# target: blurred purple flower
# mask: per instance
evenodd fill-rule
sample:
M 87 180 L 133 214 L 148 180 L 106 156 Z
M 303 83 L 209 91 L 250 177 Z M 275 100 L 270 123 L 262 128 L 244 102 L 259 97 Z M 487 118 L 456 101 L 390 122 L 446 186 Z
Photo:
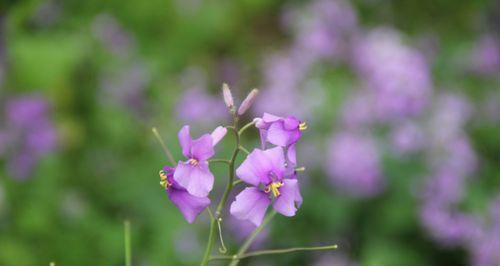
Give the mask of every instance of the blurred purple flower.
M 208 159 L 215 155 L 214 146 L 223 138 L 227 131 L 224 127 L 217 127 L 212 134 L 203 134 L 200 138 L 193 140 L 190 135 L 189 126 L 186 125 L 180 130 L 178 135 L 183 154 L 188 160 L 184 162 L 179 161 L 174 173 L 173 178 L 180 186 L 184 188 L 192 195 L 198 197 L 206 197 L 213 188 L 214 181 L 214 177 L 208 166 Z
M 343 125 L 351 129 L 360 129 L 360 128 L 372 125 L 376 119 L 374 112 L 373 94 L 369 91 L 365 90 L 362 90 L 357 92 L 353 95 L 343 104 L 341 112 L 341 120 Z
M 500 70 L 500 41 L 496 38 L 490 35 L 485 35 L 476 43 L 471 54 L 471 64 L 472 70 L 478 73 L 483 74 L 498 74 Z
M 420 150 L 424 147 L 425 143 L 425 138 L 424 133 L 421 127 L 415 123 L 408 121 L 401 124 L 395 126 L 392 130 L 390 138 L 391 138 L 392 146 L 395 152 L 399 154 L 403 154 L 412 153 Z
M 128 57 L 131 51 L 135 45 L 133 39 L 122 27 L 115 17 L 109 14 L 100 14 L 96 16 L 92 24 L 92 32 L 97 39 L 105 46 L 107 50 L 116 55 L 120 56 L 124 58 Z
M 7 167 L 11 175 L 16 178 L 23 179 L 28 177 L 36 166 L 41 157 L 55 150 L 57 143 L 57 133 L 49 114 L 49 106 L 45 99 L 40 96 L 28 95 L 8 99 L 5 105 L 5 114 L 4 128 L 1 132 L 0 149 L 0 154 L 7 155 Z
M 200 197 L 192 195 L 184 188 L 179 185 L 174 178 L 174 173 L 176 169 L 171 167 L 165 166 L 160 172 L 161 181 L 161 185 L 164 187 L 169 198 L 177 207 L 181 212 L 184 217 L 189 223 L 193 223 L 198 215 L 206 209 L 210 204 L 210 200 L 207 196 Z
M 379 28 L 372 31 L 358 39 L 353 53 L 355 65 L 361 78 L 365 79 L 366 85 L 375 92 L 374 102 L 377 115 L 382 121 L 389 121 L 402 119 L 420 114 L 429 101 L 430 94 L 432 90 L 432 84 L 429 67 L 423 54 L 412 48 L 404 44 L 402 38 L 399 33 L 391 29 L 385 28 Z
M 470 248 L 472 251 L 472 265 L 477 266 L 481 266 L 500 265 L 500 198 L 497 197 L 491 202 L 490 207 L 490 217 L 489 222 L 483 225 L 481 232 L 475 240 L 470 246 Z
M 349 193 L 355 196 L 371 196 L 377 193 L 381 190 L 383 184 L 379 162 L 379 154 L 376 146 L 374 142 L 371 138 L 356 133 L 344 132 L 334 136 L 330 143 L 328 157 L 325 167 L 333 182 L 340 190 L 345 190 Z
M 197 87 L 193 87 L 190 89 L 184 90 L 176 108 L 177 117 L 183 122 L 188 123 L 200 123 L 206 125 L 219 122 L 226 118 L 228 114 L 225 106 L 219 98 L 208 94 L 207 92 Z
M 150 80 L 149 74 L 144 65 L 138 63 L 130 66 L 126 66 L 118 72 L 105 75 L 101 82 L 103 91 L 103 100 L 109 102 L 131 111 L 138 116 L 142 116 L 144 113 L 146 105 L 146 101 L 145 90 Z
M 271 203 L 275 210 L 285 216 L 294 216 L 298 207 L 300 207 L 302 200 L 297 179 L 292 179 L 286 176 L 287 172 L 284 153 L 281 146 L 266 150 L 254 149 L 236 171 L 237 176 L 243 181 L 252 186 L 246 188 L 240 193 L 236 197 L 235 201 L 231 204 L 230 213 L 237 218 L 243 220 L 248 220 L 258 227 L 260 225 L 268 207 Z M 274 201 L 269 198 L 273 197 Z
M 257 227 L 251 222 L 246 220 L 240 220 L 232 216 L 228 216 L 226 222 L 230 231 L 232 236 L 234 236 L 234 240 L 240 242 L 245 240 Z M 265 227 L 257 236 L 253 242 L 250 248 L 261 248 L 266 240 L 269 234 L 269 228 Z

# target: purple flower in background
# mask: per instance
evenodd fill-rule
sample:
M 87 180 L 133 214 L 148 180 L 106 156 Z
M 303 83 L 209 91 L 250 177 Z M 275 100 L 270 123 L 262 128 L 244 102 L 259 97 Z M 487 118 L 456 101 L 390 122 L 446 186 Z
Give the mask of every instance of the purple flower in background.
M 410 153 L 418 151 L 424 147 L 425 143 L 425 138 L 424 133 L 419 125 L 409 121 L 405 122 L 405 123 L 395 126 L 392 130 L 391 136 L 390 136 L 393 148 L 397 153 L 402 154 Z
M 176 182 L 187 190 L 192 195 L 198 197 L 206 197 L 213 188 L 214 178 L 208 166 L 208 159 L 215 155 L 214 146 L 224 137 L 227 132 L 227 129 L 223 127 L 219 127 L 214 130 L 212 134 L 203 134 L 200 138 L 193 140 L 190 135 L 189 126 L 186 125 L 180 130 L 178 135 L 183 154 L 188 160 L 184 162 L 180 161 L 177 166 L 173 177 Z
M 489 222 L 484 224 L 480 234 L 476 238 L 470 246 L 470 248 L 472 251 L 472 265 L 477 266 L 481 266 L 500 265 L 500 198 L 496 198 L 491 202 L 490 209 L 490 217 Z
M 346 101 L 342 107 L 341 114 L 341 118 L 343 125 L 351 129 L 357 129 L 362 127 L 369 126 L 375 122 L 376 117 L 374 113 L 374 101 L 372 92 L 367 90 L 362 90 L 353 95 Z
M 301 131 L 307 129 L 307 124 L 299 120 L 293 116 L 291 116 L 284 118 L 273 115 L 272 114 L 264 113 L 263 118 L 256 118 L 256 126 L 259 130 L 263 148 L 265 147 L 265 141 L 275 145 L 286 148 L 287 152 L 287 159 L 296 165 L 295 144 L 301 137 Z
M 246 188 L 240 193 L 236 197 L 235 201 L 231 204 L 230 213 L 237 218 L 243 220 L 248 220 L 257 226 L 260 225 L 267 209 L 271 203 L 276 211 L 286 216 L 294 216 L 298 208 L 302 202 L 302 198 L 299 188 L 298 180 L 286 176 L 287 172 L 285 164 L 284 152 L 281 146 L 266 150 L 254 149 L 236 171 L 237 176 L 243 181 L 252 186 Z
M 335 185 L 340 189 L 345 189 L 349 193 L 356 196 L 371 196 L 380 191 L 383 182 L 379 165 L 379 155 L 375 143 L 371 138 L 354 133 L 345 132 L 337 135 L 333 138 L 330 144 L 326 169 Z
M 382 121 L 389 121 L 403 119 L 407 117 L 419 115 L 428 102 L 432 89 L 432 85 L 429 67 L 426 61 L 425 56 L 416 50 L 404 44 L 399 33 L 391 29 L 381 28 L 372 31 L 358 40 L 353 53 L 354 57 L 354 63 L 359 73 L 360 77 L 365 79 L 366 85 L 375 92 L 374 102 L 377 115 Z
M 207 197 L 199 197 L 191 195 L 187 190 L 182 187 L 174 180 L 174 176 L 175 168 L 165 166 L 160 172 L 161 181 L 160 184 L 164 187 L 169 198 L 178 208 L 181 212 L 184 217 L 189 223 L 193 223 L 196 218 L 210 203 L 210 199 Z
M 116 18 L 109 14 L 99 14 L 94 20 L 92 24 L 92 32 L 97 39 L 106 47 L 106 49 L 112 53 L 122 57 L 127 57 L 135 45 L 132 37 L 125 31 Z
M 27 178 L 31 173 L 41 157 L 51 152 L 56 148 L 57 142 L 57 133 L 49 114 L 49 106 L 46 100 L 40 96 L 21 96 L 14 98 L 8 99 L 5 106 L 5 117 L 4 128 L 0 133 L 0 154 L 8 155 L 7 166 L 10 174 L 14 177 L 21 179 Z
M 104 101 L 110 102 L 128 110 L 132 110 L 137 116 L 143 115 L 147 104 L 146 100 L 145 91 L 150 79 L 149 73 L 143 64 L 137 63 L 130 66 L 126 66 L 118 72 L 105 75 L 101 82 Z
M 205 125 L 218 122 L 227 117 L 227 111 L 224 105 L 221 103 L 219 98 L 209 94 L 204 90 L 198 87 L 193 87 L 184 91 L 176 107 L 177 118 L 184 122 L 195 123 L 201 123 Z
M 475 72 L 485 74 L 494 74 L 500 72 L 500 44 L 499 40 L 494 37 L 490 35 L 486 35 L 481 38 L 475 46 L 471 54 L 471 66 Z

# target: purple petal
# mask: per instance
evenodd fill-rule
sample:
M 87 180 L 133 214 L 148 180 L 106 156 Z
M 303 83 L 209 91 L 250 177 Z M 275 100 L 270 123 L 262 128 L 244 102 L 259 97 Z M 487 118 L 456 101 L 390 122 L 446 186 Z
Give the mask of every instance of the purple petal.
M 182 127 L 178 134 L 179 141 L 182 149 L 182 152 L 185 157 L 189 157 L 190 155 L 191 145 L 191 141 L 190 130 L 188 125 L 186 125 Z
M 295 167 L 297 165 L 296 158 L 296 146 L 297 145 L 293 144 L 289 146 L 287 150 L 287 158 L 293 167 Z
M 283 119 L 282 117 L 276 116 L 268 113 L 264 113 L 262 119 L 265 123 L 270 123 Z
M 296 130 L 287 130 L 284 125 L 284 122 L 280 121 L 282 122 L 276 122 L 272 124 L 271 125 L 268 130 L 267 135 L 267 141 L 268 141 L 273 144 L 276 145 L 284 147 L 294 143 L 300 138 L 300 131 L 297 127 Z
M 189 223 L 193 223 L 196 218 L 210 203 L 210 199 L 207 197 L 197 197 L 190 195 L 187 191 L 183 190 L 172 189 L 168 189 L 167 193 L 170 199 L 179 209 L 184 217 Z
M 297 206 L 300 206 L 302 202 L 302 197 L 300 193 L 298 182 L 296 179 L 283 179 L 284 184 L 279 190 L 281 194 L 275 201 L 272 207 L 278 212 L 285 216 L 294 216 L 296 212 L 297 208 L 296 209 L 295 203 L 297 203 Z
M 212 137 L 208 134 L 206 134 L 195 140 L 192 140 L 191 145 L 191 153 L 190 151 L 191 156 L 201 162 L 206 160 L 213 156 L 215 153 L 213 146 L 213 142 Z
M 275 147 L 275 148 L 263 151 L 259 149 L 254 149 L 247 157 L 244 162 L 240 165 L 236 171 L 237 176 L 242 180 L 247 183 L 256 186 L 258 186 L 260 183 L 267 184 L 272 181 L 269 176 L 272 171 L 273 173 L 279 177 L 283 177 L 285 170 L 285 162 L 282 147 Z
M 254 187 L 247 187 L 242 192 L 237 195 L 235 201 L 231 204 L 230 209 L 230 213 L 238 219 L 243 220 L 247 220 L 251 221 L 254 225 L 259 226 L 261 223 L 268 207 L 271 202 L 267 195 L 265 193 Z
M 224 127 L 222 126 L 218 126 L 211 134 L 212 140 L 213 147 L 214 146 L 226 135 L 227 131 L 228 130 Z
M 198 197 L 206 197 L 212 189 L 214 182 L 214 178 L 213 174 L 209 170 L 207 162 L 200 162 L 196 167 L 186 162 L 179 162 L 174 173 L 174 179 L 180 186 L 184 188 L 192 195 Z
M 284 122 L 284 126 L 286 130 L 293 130 L 298 128 L 300 123 L 300 121 L 296 118 L 292 116 L 288 117 L 283 120 Z

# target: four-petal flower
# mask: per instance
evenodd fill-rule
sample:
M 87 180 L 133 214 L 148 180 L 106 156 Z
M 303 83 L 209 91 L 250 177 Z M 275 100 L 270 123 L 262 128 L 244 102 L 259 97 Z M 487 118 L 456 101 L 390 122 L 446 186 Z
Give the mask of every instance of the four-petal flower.
M 302 196 L 301 196 L 297 179 L 293 179 L 286 175 L 287 171 L 285 161 L 283 148 L 278 146 L 274 148 L 266 150 L 255 149 L 250 153 L 246 159 L 236 171 L 237 176 L 246 183 L 252 186 L 244 189 L 241 193 L 236 196 L 236 200 L 231 204 L 230 213 L 237 218 L 243 220 L 248 220 L 257 226 L 260 225 L 267 209 L 271 203 L 276 211 L 286 216 L 294 216 L 298 207 L 302 202 Z

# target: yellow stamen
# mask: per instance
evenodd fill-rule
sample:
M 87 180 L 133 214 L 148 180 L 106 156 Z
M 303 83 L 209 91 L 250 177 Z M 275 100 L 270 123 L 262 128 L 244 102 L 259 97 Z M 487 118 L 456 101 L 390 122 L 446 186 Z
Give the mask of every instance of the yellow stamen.
M 267 193 L 272 192 L 273 196 L 276 198 L 280 196 L 280 193 L 279 188 L 283 186 L 283 182 L 273 182 L 267 186 L 264 191 L 265 192 Z
M 171 182 L 170 184 L 167 179 L 167 175 L 165 171 L 164 170 L 160 170 L 159 173 L 161 182 L 160 180 L 160 186 L 166 189 L 167 189 L 171 186 Z
M 197 166 L 199 162 L 197 162 L 199 161 L 193 158 L 192 159 L 188 159 L 190 160 L 187 162 L 193 166 Z
M 305 122 L 303 122 L 299 124 L 299 130 L 302 131 L 306 130 L 308 127 L 307 123 Z

